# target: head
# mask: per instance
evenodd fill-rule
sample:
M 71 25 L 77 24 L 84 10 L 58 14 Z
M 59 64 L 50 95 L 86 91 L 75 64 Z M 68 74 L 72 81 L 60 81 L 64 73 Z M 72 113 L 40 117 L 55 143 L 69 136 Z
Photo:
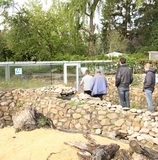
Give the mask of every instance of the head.
M 86 68 L 85 75 L 91 74 L 89 73 L 91 72 L 87 69 Z
M 144 70 L 147 71 L 152 67 L 152 64 L 148 63 L 147 62 L 144 66 Z
M 98 74 L 96 73 L 101 73 L 101 70 L 100 69 L 96 69 L 95 73 Z
M 126 59 L 122 57 L 121 59 L 120 57 L 120 64 L 123 65 L 121 64 L 126 64 Z

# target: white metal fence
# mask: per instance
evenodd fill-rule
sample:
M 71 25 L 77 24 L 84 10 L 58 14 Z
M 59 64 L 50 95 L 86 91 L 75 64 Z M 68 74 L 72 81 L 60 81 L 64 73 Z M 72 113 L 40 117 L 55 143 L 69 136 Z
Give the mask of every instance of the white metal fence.
M 16 62 L 0 62 L 1 72 L 1 78 L 3 78 L 8 82 L 12 80 L 12 78 L 15 78 L 28 79 L 31 77 L 49 77 L 50 79 L 50 83 L 52 84 L 54 79 L 58 80 L 59 79 L 62 81 L 60 82 L 67 84 L 68 82 L 68 76 L 72 74 L 75 79 L 76 88 L 78 89 L 79 79 L 80 81 L 80 76 L 83 76 L 84 69 L 89 67 L 90 66 L 92 70 L 95 70 L 97 68 L 103 69 L 104 70 L 103 65 L 104 63 L 105 65 L 104 66 L 108 66 L 106 64 L 109 63 L 111 64 L 112 61 L 110 60 L 95 60 L 93 61 L 42 61 Z M 70 68 L 72 67 L 74 68 L 72 73 L 70 74 L 68 73 L 69 66 Z

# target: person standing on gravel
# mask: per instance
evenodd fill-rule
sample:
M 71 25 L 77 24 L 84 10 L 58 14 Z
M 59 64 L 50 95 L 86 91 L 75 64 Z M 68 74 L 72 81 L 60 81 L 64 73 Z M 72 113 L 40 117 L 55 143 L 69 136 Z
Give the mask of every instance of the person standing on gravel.
M 133 82 L 133 78 L 132 69 L 126 65 L 126 59 L 122 57 L 121 59 L 120 57 L 120 65 L 118 69 L 117 70 L 115 78 L 115 85 L 117 88 L 120 101 L 120 104 L 124 109 L 125 107 L 130 108 L 129 90 L 129 85 Z

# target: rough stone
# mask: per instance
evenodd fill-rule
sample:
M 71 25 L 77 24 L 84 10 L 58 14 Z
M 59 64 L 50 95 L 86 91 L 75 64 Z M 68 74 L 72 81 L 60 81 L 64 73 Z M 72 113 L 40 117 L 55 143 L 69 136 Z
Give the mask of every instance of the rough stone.
M 125 121 L 124 119 L 120 119 L 115 122 L 115 126 L 121 127 L 123 125 Z

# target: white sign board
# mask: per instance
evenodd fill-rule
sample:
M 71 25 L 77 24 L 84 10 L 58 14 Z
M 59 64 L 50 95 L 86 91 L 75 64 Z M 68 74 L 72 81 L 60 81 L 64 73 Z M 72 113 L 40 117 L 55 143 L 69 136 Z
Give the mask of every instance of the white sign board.
M 158 59 L 158 51 L 151 51 L 147 52 L 149 53 L 149 59 L 155 59 L 153 60 Z
M 15 68 L 15 75 L 21 75 L 22 73 L 22 68 Z

